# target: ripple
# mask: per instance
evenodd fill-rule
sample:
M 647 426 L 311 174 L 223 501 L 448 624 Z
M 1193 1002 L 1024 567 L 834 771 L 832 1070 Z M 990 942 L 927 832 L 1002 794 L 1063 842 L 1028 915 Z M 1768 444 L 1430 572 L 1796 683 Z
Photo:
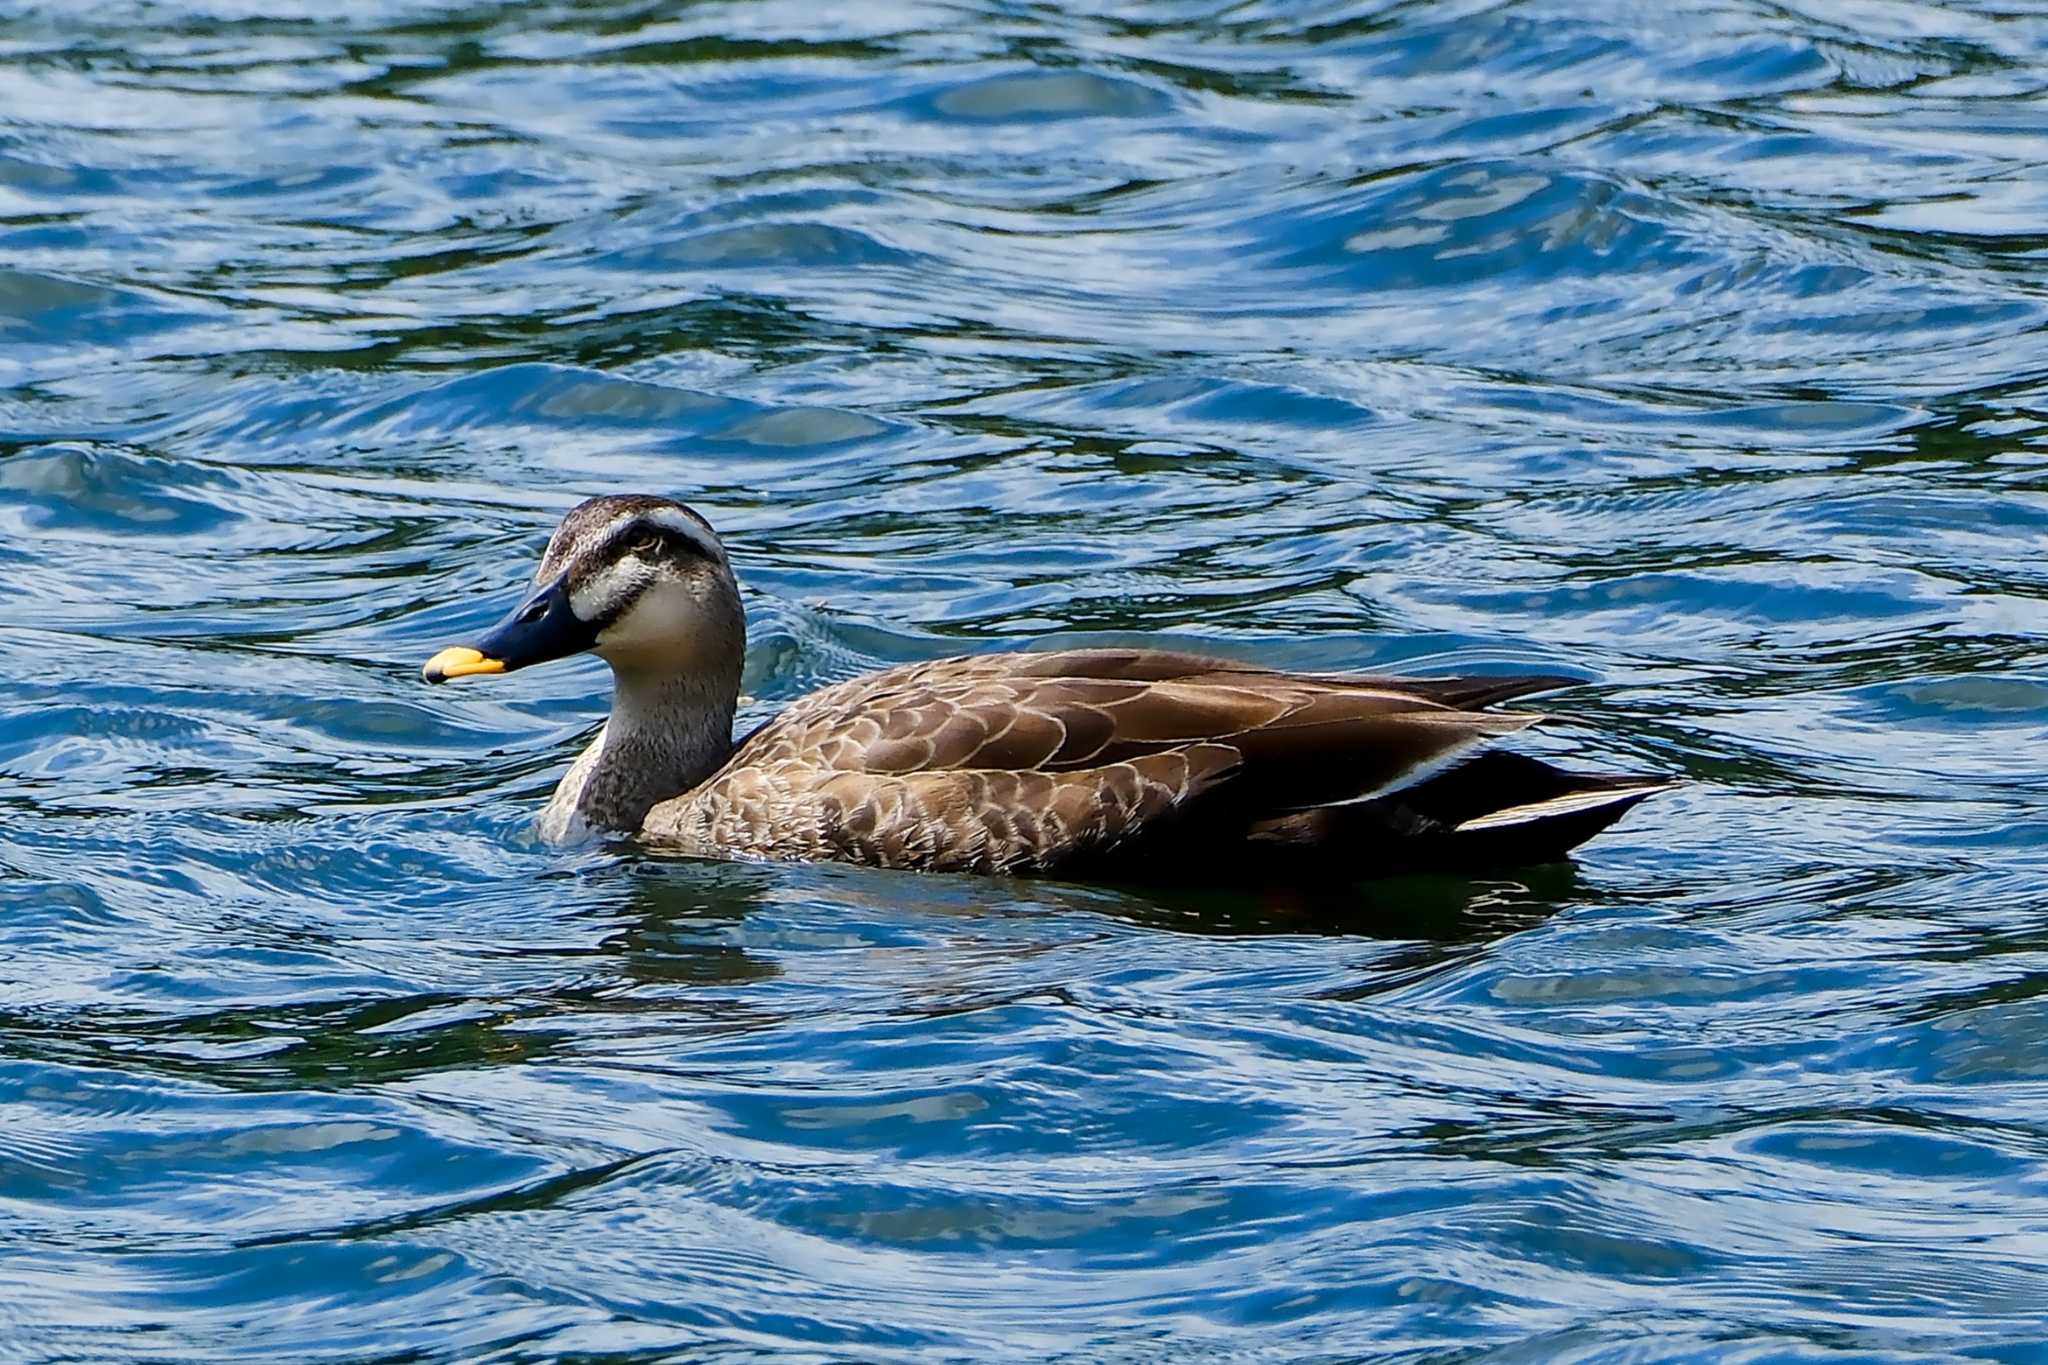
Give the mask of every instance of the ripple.
M 733 270 L 872 266 L 906 259 L 862 233 L 825 224 L 779 223 L 742 225 L 713 230 L 608 258 L 611 262 L 627 268 L 654 273 L 681 270 Z
M 1113 78 L 1086 71 L 1055 72 L 1039 70 L 989 76 L 949 88 L 930 98 L 929 107 L 941 117 L 978 122 L 1009 122 L 1097 117 L 1130 118 L 1156 115 L 1166 111 L 1170 103 L 1162 93 L 1134 81 Z
M 174 537 L 217 534 L 236 518 L 219 503 L 235 481 L 225 476 L 115 450 L 69 445 L 29 449 L 0 462 L 0 498 L 20 504 L 23 527 L 32 533 L 87 531 L 109 535 Z

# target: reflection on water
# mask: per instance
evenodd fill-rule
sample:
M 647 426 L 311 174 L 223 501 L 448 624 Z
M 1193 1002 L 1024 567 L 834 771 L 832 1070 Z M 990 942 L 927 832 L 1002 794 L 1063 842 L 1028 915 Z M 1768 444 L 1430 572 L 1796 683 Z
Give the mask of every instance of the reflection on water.
M 1584 3 L 989 7 L 377 2 L 314 14 L 200 0 L 165 7 L 31 5 L 0 24 L 0 654 L 0 1354 L 26 1359 L 1153 1358 L 1162 1352 L 1438 1359 L 2038 1358 L 2048 1285 L 2043 763 L 2048 522 L 2039 271 L 2045 20 L 2017 8 L 1702 4 L 1652 22 Z M 1563 670 L 1596 681 L 1560 698 L 1537 752 L 1686 778 L 1566 867 L 1308 889 L 1102 887 L 720 864 L 539 847 L 528 821 L 602 709 L 603 672 L 587 661 L 451 693 L 416 682 L 428 647 L 493 620 L 566 505 L 624 488 L 685 495 L 725 529 L 750 600 L 749 720 L 854 670 L 996 644 L 1151 639 L 1306 668 Z

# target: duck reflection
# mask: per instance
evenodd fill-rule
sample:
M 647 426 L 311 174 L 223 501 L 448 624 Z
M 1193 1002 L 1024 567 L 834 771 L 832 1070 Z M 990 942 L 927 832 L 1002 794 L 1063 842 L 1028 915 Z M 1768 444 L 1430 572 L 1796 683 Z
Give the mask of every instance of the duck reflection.
M 604 898 L 603 913 L 618 925 L 598 946 L 625 981 L 627 990 L 611 994 L 615 1006 L 637 997 L 664 1011 L 678 1007 L 674 994 L 634 992 L 633 987 L 746 985 L 776 977 L 780 971 L 772 960 L 747 950 L 740 940 L 744 921 L 779 889 L 778 868 L 762 864 L 681 859 L 628 859 L 612 864 L 599 875 L 600 883 L 615 881 L 619 899 Z
M 1574 864 L 1558 863 L 1477 877 L 1415 873 L 1351 883 L 1329 882 L 1271 885 L 1148 887 L 1143 896 L 1129 896 L 1123 915 L 1131 921 L 1195 934 L 1323 934 L 1450 943 L 1486 940 L 1531 928 L 1581 896 L 1581 886 Z
M 1584 896 L 1574 864 L 1549 864 L 1479 877 L 1419 873 L 1355 882 L 1083 884 L 1040 879 L 914 874 L 846 866 L 738 863 L 673 856 L 631 862 L 628 917 L 636 923 L 606 941 L 637 959 L 627 970 L 638 979 L 712 982 L 757 980 L 776 973 L 773 964 L 747 955 L 736 942 L 706 937 L 711 925 L 735 925 L 764 900 L 818 900 L 885 918 L 907 910 L 965 917 L 1017 913 L 1091 914 L 1146 928 L 1205 935 L 1315 934 L 1452 943 L 1489 939 L 1530 928 Z M 656 960 L 671 951 L 684 954 L 674 962 Z

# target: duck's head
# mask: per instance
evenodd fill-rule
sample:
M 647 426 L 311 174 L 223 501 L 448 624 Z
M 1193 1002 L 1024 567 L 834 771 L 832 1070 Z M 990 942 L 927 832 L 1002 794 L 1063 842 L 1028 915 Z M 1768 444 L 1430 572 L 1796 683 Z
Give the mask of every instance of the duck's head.
M 743 612 L 726 552 L 708 521 L 682 503 L 661 497 L 634 495 L 593 497 L 570 510 L 551 538 L 526 598 L 474 644 L 444 648 L 424 665 L 423 678 L 434 683 L 465 676 L 501 673 L 586 651 L 602 656 L 621 677 L 694 677 L 736 683 L 745 645 Z

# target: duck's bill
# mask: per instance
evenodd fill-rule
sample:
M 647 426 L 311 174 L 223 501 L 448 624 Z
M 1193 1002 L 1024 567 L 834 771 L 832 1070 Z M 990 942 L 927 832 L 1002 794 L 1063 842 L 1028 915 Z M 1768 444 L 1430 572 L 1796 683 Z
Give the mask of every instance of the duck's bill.
M 421 669 L 425 682 L 436 683 L 453 678 L 482 674 L 503 673 L 507 667 L 503 660 L 489 657 L 471 646 L 452 646 L 439 651 Z
M 559 580 L 531 596 L 473 645 L 452 646 L 437 653 L 423 666 L 422 675 L 429 684 L 472 675 L 501 673 L 581 652 L 595 643 L 595 631 L 576 617 L 569 604 L 565 585 Z

